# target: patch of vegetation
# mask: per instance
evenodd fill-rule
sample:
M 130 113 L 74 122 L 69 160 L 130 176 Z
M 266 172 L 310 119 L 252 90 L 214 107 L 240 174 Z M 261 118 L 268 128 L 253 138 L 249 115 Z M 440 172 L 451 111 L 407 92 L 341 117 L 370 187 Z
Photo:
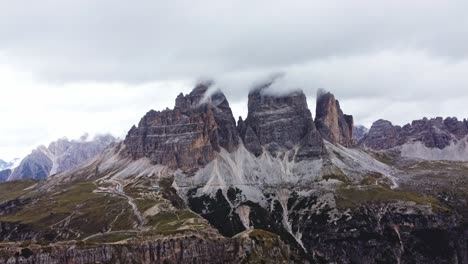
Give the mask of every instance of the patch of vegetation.
M 335 166 L 330 166 L 324 173 L 326 174 L 322 176 L 322 180 L 323 179 L 327 181 L 331 179 L 337 180 L 342 182 L 344 183 L 348 183 L 350 182 L 348 178 L 343 172 L 341 169 Z
M 173 177 L 162 177 L 161 179 L 160 177 L 159 184 L 161 188 L 167 188 L 165 189 L 171 188 L 173 183 L 174 179 Z
M 256 237 L 264 239 L 274 239 L 278 238 L 278 235 L 272 233 L 261 229 L 253 229 L 250 233 L 249 235 L 252 239 L 252 237 Z
M 430 205 L 434 208 L 432 209 L 445 210 L 439 203 L 437 199 L 431 196 L 427 196 L 405 191 L 391 189 L 380 186 L 371 186 L 364 188 L 356 188 L 348 186 L 349 187 L 337 189 L 336 198 L 337 207 L 343 209 L 356 207 L 368 203 L 378 203 L 400 201 L 411 201 L 420 204 Z
M 19 198 L 23 195 L 29 193 L 27 192 L 31 192 L 31 190 L 24 190 L 32 186 L 37 183 L 37 181 L 31 180 L 18 180 L 16 181 L 12 181 L 0 183 L 0 203 L 1 203 Z
M 359 183 L 362 185 L 379 185 L 383 187 L 388 189 L 389 188 L 393 185 L 392 181 L 387 177 L 386 177 L 382 174 L 377 172 L 373 172 L 375 173 L 368 174 L 364 176 L 362 181 Z
M 124 192 L 129 196 L 133 197 L 134 201 L 137 206 L 139 211 L 143 213 L 144 212 L 150 208 L 156 205 L 164 202 L 164 199 L 162 199 L 160 194 L 149 187 L 131 186 L 125 186 L 124 188 Z
M 35 229 L 55 233 L 61 231 L 69 232 L 75 235 L 79 232 L 84 235 L 89 235 L 105 231 L 109 228 L 111 224 L 124 208 L 129 208 L 127 201 L 122 197 L 93 192 L 97 187 L 91 182 L 80 182 L 80 183 L 64 186 L 64 190 L 57 193 L 36 195 L 34 201 L 24 206 L 20 210 L 8 215 L 0 216 L 0 221 L 9 222 L 17 222 L 30 225 Z M 122 229 L 130 229 L 133 222 L 131 219 L 127 220 L 121 215 L 118 222 Z M 51 235 L 49 239 L 54 239 L 55 235 Z M 113 231 L 118 227 L 114 226 Z
M 286 263 L 290 263 L 290 251 L 286 245 L 282 243 L 278 236 L 270 232 L 263 230 L 257 229 L 249 231 L 249 236 L 255 243 L 251 251 L 246 251 L 246 255 L 241 263 Z M 269 259 L 269 262 L 266 262 L 265 259 Z
M 374 158 L 383 163 L 389 165 L 393 165 L 395 162 L 395 157 L 391 155 L 393 154 L 382 152 L 374 152 L 370 153 Z
M 135 233 L 123 232 L 115 232 L 113 233 L 104 233 L 101 235 L 96 236 L 87 240 L 87 241 L 95 243 L 112 243 L 117 242 L 131 238 L 135 236 Z
M 341 174 L 337 173 L 332 174 L 324 175 L 322 178 L 327 181 L 331 179 L 337 180 L 346 183 L 350 182 L 349 181 L 346 176 L 342 172 Z
M 196 227 L 200 225 L 199 216 L 193 212 L 189 210 L 179 210 L 175 211 L 167 211 L 159 213 L 154 216 L 150 217 L 148 221 L 148 225 L 153 227 L 153 229 L 157 232 L 163 233 L 177 230 L 183 227 Z M 187 220 L 191 220 L 189 219 L 193 219 L 193 223 L 187 223 Z
M 139 211 L 142 212 L 144 212 L 149 209 L 156 205 L 163 203 L 165 201 L 159 200 L 149 199 L 139 198 L 138 198 L 134 200 L 134 201 L 137 206 Z

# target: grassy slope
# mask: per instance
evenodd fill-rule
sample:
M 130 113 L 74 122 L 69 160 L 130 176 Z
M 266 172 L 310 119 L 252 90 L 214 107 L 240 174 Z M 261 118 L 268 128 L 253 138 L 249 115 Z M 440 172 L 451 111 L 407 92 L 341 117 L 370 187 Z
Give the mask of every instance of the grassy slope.
M 119 215 L 126 215 L 121 211 L 131 211 L 125 199 L 115 196 L 104 194 L 94 193 L 96 186 L 91 182 L 83 182 L 69 186 L 64 186 L 63 191 L 51 194 L 49 193 L 28 193 L 27 196 L 33 200 L 10 214 L 0 216 L 0 221 L 7 222 L 17 222 L 30 225 L 37 230 L 58 229 L 66 223 L 64 223 L 69 217 L 69 223 L 67 227 L 72 232 L 80 233 L 81 237 L 99 232 L 105 231 L 115 219 Z M 121 219 L 120 224 L 120 229 L 128 229 L 132 228 L 133 219 Z M 8 193 L 10 198 L 17 194 L 17 198 L 21 198 L 27 193 L 17 190 Z M 3 186 L 0 183 L 0 190 Z M 17 185 L 21 185 L 14 182 Z

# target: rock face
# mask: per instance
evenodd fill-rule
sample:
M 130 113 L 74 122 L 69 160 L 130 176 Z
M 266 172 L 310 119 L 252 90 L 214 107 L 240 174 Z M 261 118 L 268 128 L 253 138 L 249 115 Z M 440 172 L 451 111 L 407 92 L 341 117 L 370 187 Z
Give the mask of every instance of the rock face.
M 150 264 L 179 263 L 183 264 L 202 263 L 256 263 L 260 260 L 268 259 L 273 263 L 304 263 L 277 236 L 271 237 L 263 237 L 252 233 L 267 233 L 259 231 L 251 231 L 250 234 L 243 234 L 234 238 L 226 238 L 222 237 L 212 238 L 203 237 L 197 234 L 180 236 L 173 236 L 157 237 L 150 241 L 137 241 L 129 243 L 82 247 L 72 244 L 56 245 L 45 250 L 37 245 L 32 245 L 28 247 L 14 246 L 1 250 L 0 263 L 20 263 L 31 264 L 35 263 L 48 264 L 72 264 L 79 263 L 83 264 L 104 263 L 133 263 Z
M 39 180 L 44 179 L 48 177 L 49 173 L 52 169 L 53 163 L 52 159 L 46 154 L 50 151 L 44 146 L 40 146 L 23 159 L 20 164 L 13 172 L 9 177 L 8 180 L 29 179 L 35 179 Z
M 353 127 L 353 130 L 354 142 L 357 143 L 369 132 L 369 129 L 366 127 L 361 125 L 357 125 Z
M 269 95 L 267 89 L 269 85 L 264 85 L 253 90 L 249 93 L 248 102 L 248 116 L 244 122 L 241 118 L 238 123 L 239 132 L 246 148 L 257 156 L 261 154 L 264 148 L 273 154 L 277 151 L 283 149 L 289 150 L 298 145 L 300 146 L 295 158 L 301 159 L 306 158 L 318 158 L 323 152 L 323 143 L 320 135 L 315 127 L 310 110 L 308 108 L 305 94 L 301 91 L 296 91 L 283 95 Z
M 334 144 L 340 144 L 347 147 L 352 146 L 354 143 L 353 129 L 354 125 L 353 117 L 350 115 L 344 115 L 340 107 L 339 101 L 335 99 L 334 95 L 330 93 L 320 89 L 317 94 L 316 116 L 315 121 L 315 125 L 324 139 Z
M 166 165 L 172 168 L 179 168 L 185 171 L 194 171 L 214 159 L 216 151 L 220 151 L 222 147 L 228 151 L 234 151 L 238 145 L 238 135 L 234 119 L 229 104 L 224 95 L 219 91 L 205 98 L 205 95 L 211 83 L 204 83 L 196 86 L 190 94 L 186 95 L 181 94 L 177 97 L 175 106 L 173 110 L 156 111 L 152 110 L 143 117 L 137 126 L 131 128 L 124 142 L 128 148 L 128 153 L 134 159 L 145 157 L 149 158 L 153 163 Z
M 446 118 L 438 117 L 430 119 L 424 118 L 420 120 L 416 120 L 411 123 L 403 126 L 394 126 L 391 122 L 384 120 L 377 120 L 372 126 L 368 133 L 363 139 L 361 143 L 363 146 L 371 149 L 378 150 L 389 149 L 409 143 L 420 143 L 426 147 L 432 149 L 443 149 L 451 145 L 465 140 L 465 139 L 468 134 L 467 120 L 459 121 L 455 118 Z
M 50 175 L 66 171 L 74 168 L 80 164 L 94 157 L 110 144 L 115 141 L 115 138 L 109 135 L 104 135 L 100 136 L 96 136 L 92 141 L 87 141 L 86 135 L 79 140 L 69 140 L 65 138 L 60 139 L 54 142 L 50 143 L 48 147 L 40 146 L 22 160 L 18 167 L 14 169 L 8 179 L 9 180 L 28 179 L 34 179 L 41 180 L 46 178 Z
M 11 173 L 11 169 L 7 169 L 5 170 L 0 170 L 0 182 L 3 182 L 7 180 Z

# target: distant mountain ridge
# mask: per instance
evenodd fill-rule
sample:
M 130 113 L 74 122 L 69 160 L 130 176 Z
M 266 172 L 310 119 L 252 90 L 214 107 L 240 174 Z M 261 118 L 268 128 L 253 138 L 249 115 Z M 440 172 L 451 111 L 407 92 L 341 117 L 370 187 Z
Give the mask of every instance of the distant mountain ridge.
M 409 124 L 402 126 L 394 125 L 389 121 L 381 119 L 374 122 L 368 133 L 364 136 L 360 142 L 362 147 L 374 150 L 384 150 L 393 149 L 401 152 L 401 156 L 430 160 L 443 160 L 468 161 L 468 120 L 459 120 L 454 117 L 441 118 L 443 117 L 430 118 L 432 119 L 425 118 L 413 121 Z
M 110 144 L 116 140 L 112 135 L 99 135 L 88 141 L 86 135 L 78 140 L 69 140 L 66 138 L 62 138 L 49 144 L 48 147 L 41 145 L 24 158 L 18 166 L 12 170 L 7 180 L 30 179 L 42 180 L 51 175 L 69 170 L 74 168 L 80 164 L 94 157 Z
M 14 160 L 8 162 L 1 159 L 0 160 L 0 171 L 8 169 L 11 169 L 18 163 L 19 159 L 20 158 L 17 158 L 13 159 Z
M 353 127 L 354 139 L 355 143 L 358 144 L 361 139 L 369 132 L 369 129 L 366 127 L 362 125 L 356 125 Z

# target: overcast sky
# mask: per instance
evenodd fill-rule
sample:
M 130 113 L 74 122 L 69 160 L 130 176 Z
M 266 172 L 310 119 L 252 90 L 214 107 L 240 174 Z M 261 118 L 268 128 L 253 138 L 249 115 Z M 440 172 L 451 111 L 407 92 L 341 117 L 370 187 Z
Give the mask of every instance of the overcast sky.
M 36 146 L 63 136 L 77 138 L 84 133 L 110 133 L 121 137 L 150 109 L 172 108 L 176 94 L 190 91 L 194 83 L 201 78 L 213 78 L 227 95 L 236 116 L 246 115 L 246 97 L 251 84 L 273 73 L 284 72 L 285 77 L 276 88 L 282 90 L 301 88 L 308 94 L 310 108 L 315 112 L 315 92 L 320 87 L 333 92 L 340 101 L 345 112 L 354 115 L 356 123 L 367 125 L 382 117 L 398 124 L 404 124 L 420 117 L 445 116 L 468 117 L 468 1 L 396 1 L 330 1 L 258 0 L 208 1 L 146 0 L 140 1 L 98 0 L 0 0 L 0 159 L 8 160 L 26 155 Z

